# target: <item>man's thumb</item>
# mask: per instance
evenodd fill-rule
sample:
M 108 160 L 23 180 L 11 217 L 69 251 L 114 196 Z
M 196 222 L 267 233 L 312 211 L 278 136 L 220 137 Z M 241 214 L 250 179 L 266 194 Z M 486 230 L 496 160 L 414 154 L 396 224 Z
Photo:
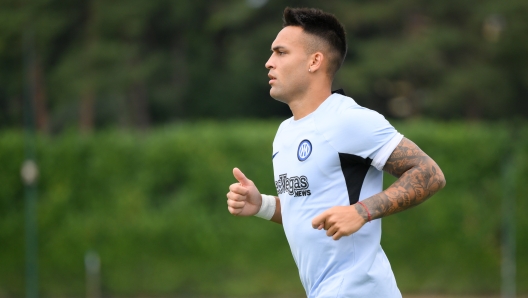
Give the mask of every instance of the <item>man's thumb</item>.
M 315 217 L 312 221 L 312 227 L 319 230 L 323 229 L 325 224 L 326 219 L 326 215 L 323 211 L 323 213 Z
M 247 178 L 238 168 L 234 168 L 233 170 L 233 174 L 236 179 L 242 184 L 240 185 L 246 186 L 248 185 L 250 181 Z

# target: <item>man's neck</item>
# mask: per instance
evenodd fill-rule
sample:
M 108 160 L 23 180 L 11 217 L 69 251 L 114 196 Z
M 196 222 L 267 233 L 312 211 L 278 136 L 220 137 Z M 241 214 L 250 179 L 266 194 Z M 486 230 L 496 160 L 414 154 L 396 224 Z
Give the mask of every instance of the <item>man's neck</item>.
M 293 114 L 294 120 L 298 120 L 303 118 L 315 111 L 331 94 L 331 88 L 311 88 L 306 92 L 297 98 L 289 103 L 288 104 Z

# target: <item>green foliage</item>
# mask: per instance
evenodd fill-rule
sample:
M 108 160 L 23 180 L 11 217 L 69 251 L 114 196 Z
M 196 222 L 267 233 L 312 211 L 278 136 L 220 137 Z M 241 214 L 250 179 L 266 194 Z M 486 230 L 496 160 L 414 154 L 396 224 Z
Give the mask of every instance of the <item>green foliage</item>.
M 440 118 L 508 118 L 513 114 L 527 117 L 528 66 L 525 16 L 528 11 L 528 3 L 522 0 L 444 1 L 433 3 L 423 0 L 331 1 L 264 1 L 265 5 L 255 8 L 248 1 L 179 1 L 157 0 L 148 1 L 54 0 L 3 1 L 0 6 L 0 74 L 0 125 L 15 127 L 20 125 L 21 99 L 26 82 L 24 40 L 34 35 L 37 68 L 41 70 L 41 84 L 37 89 L 48 99 L 44 104 L 49 110 L 50 125 L 53 131 L 76 124 L 82 106 L 81 99 L 93 94 L 96 127 L 134 124 L 138 113 L 145 113 L 154 124 L 165 123 L 178 119 L 281 116 L 290 113 L 286 107 L 269 98 L 265 62 L 268 58 L 270 45 L 281 27 L 281 16 L 285 6 L 314 6 L 336 14 L 344 24 L 348 33 L 349 54 L 335 81 L 335 88 L 342 87 L 361 104 L 386 114 L 403 117 L 424 116 Z M 402 114 L 390 107 L 396 97 L 411 108 Z M 141 112 L 135 111 L 138 101 L 143 102 Z
M 281 226 L 255 218 L 236 218 L 227 213 L 225 194 L 233 180 L 231 169 L 239 166 L 263 193 L 274 194 L 270 146 L 279 121 L 181 124 L 158 129 L 147 135 L 112 130 L 85 137 L 70 133 L 56 138 L 42 137 L 38 138 L 38 162 L 40 169 L 38 211 L 40 292 L 45 296 L 82 296 L 84 292 L 84 254 L 88 251 L 99 252 L 102 262 L 102 285 L 105 295 L 116 296 L 147 295 L 209 295 L 229 297 L 263 295 L 303 295 L 297 272 Z M 523 215 L 528 206 L 522 195 L 528 191 L 524 180 L 528 175 L 528 125 L 519 126 L 515 140 L 506 125 L 418 122 L 397 123 L 396 127 L 438 162 L 447 177 L 447 187 L 426 203 L 406 212 L 384 219 L 382 243 L 391 263 L 402 291 L 428 293 L 495 293 L 499 291 L 500 275 L 500 220 L 503 195 L 501 169 L 506 159 L 514 159 L 516 176 L 517 270 L 519 291 L 528 292 L 527 284 L 520 282 L 528 279 L 528 219 Z M 0 296 L 23 296 L 24 270 L 23 186 L 19 178 L 19 169 L 23 160 L 24 142 L 21 133 L 12 131 L 0 133 L 0 182 L 0 272 Z M 386 185 L 394 180 L 387 176 Z

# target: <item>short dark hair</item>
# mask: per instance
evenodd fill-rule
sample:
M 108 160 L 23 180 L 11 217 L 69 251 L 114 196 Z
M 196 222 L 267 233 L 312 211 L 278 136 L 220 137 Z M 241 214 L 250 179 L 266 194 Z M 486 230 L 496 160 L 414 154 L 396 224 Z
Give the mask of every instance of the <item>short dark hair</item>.
M 315 36 L 323 40 L 330 48 L 329 67 L 328 71 L 333 76 L 341 66 L 343 62 L 347 52 L 346 34 L 343 26 L 334 15 L 315 8 L 294 8 L 286 7 L 283 16 L 283 27 L 292 26 L 298 26 L 302 28 L 304 32 Z

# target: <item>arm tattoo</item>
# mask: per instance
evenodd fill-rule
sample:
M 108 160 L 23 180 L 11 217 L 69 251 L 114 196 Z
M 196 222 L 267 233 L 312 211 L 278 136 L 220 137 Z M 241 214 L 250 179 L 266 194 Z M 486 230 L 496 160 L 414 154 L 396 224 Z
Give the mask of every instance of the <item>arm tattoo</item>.
M 444 187 L 446 182 L 443 174 L 438 165 L 415 144 L 408 139 L 404 138 L 396 148 L 387 161 L 384 168 L 385 171 L 399 178 L 388 188 L 384 191 L 362 201 L 370 211 L 372 219 L 384 217 L 407 209 L 423 202 Z M 358 212 L 365 220 L 368 218 L 367 211 L 360 205 L 356 204 L 355 207 Z

